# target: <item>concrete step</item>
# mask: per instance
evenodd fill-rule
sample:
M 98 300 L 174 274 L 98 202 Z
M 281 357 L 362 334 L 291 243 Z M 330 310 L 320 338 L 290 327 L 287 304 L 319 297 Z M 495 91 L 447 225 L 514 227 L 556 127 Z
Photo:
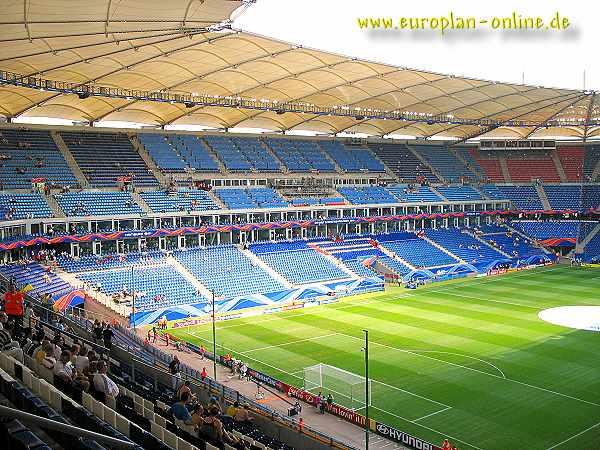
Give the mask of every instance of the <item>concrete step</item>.
M 586 237 L 585 239 L 577 243 L 575 251 L 576 253 L 580 253 L 584 251 L 585 247 L 600 231 L 600 222 Z
M 456 259 L 460 262 L 466 265 L 466 261 L 451 252 L 441 245 L 426 236 L 421 237 L 421 238 L 448 255 Z
M 429 168 L 434 175 L 440 179 L 442 183 L 448 183 L 445 179 L 419 152 L 411 146 L 407 144 L 406 143 L 406 148 L 407 148 L 425 165 Z
M 279 273 L 272 268 L 265 262 L 255 254 L 249 250 L 244 250 L 241 245 L 238 247 L 242 253 L 248 257 L 256 266 L 260 267 L 268 273 L 275 279 L 282 283 L 286 288 L 291 289 L 295 286 Z
M 510 172 L 508 168 L 507 161 L 505 157 L 498 157 L 502 174 L 506 183 L 512 183 L 512 179 L 510 175 Z
M 167 186 L 169 181 L 167 176 L 163 174 L 141 142 L 136 135 L 130 133 L 129 138 L 134 148 L 138 153 L 144 161 L 147 167 L 151 170 L 153 175 L 159 182 L 163 186 Z
M 83 188 L 89 188 L 89 183 L 80 167 L 78 165 L 76 161 L 62 137 L 57 131 L 51 131 L 51 135 L 54 141 L 67 163 L 72 172 L 75 176 L 79 184 Z
M 132 196 L 135 202 L 139 204 L 142 209 L 148 214 L 152 214 L 153 212 L 152 210 L 138 192 L 131 192 Z
M 538 195 L 539 196 L 542 203 L 543 207 L 545 211 L 551 210 L 551 207 L 547 196 L 543 188 L 543 186 L 539 185 L 536 184 L 535 188 Z
M 197 278 L 184 266 L 175 258 L 172 256 L 168 256 L 166 259 L 166 263 L 170 265 L 176 269 L 182 276 L 194 286 L 197 292 L 198 292 L 211 301 L 212 296 L 212 292 Z
M 554 163 L 560 178 L 561 182 L 564 183 L 568 182 L 568 180 L 565 172 L 557 152 L 558 151 L 555 150 L 551 151 L 551 157 Z
M 385 243 L 381 244 L 380 244 L 378 248 L 385 254 L 392 259 L 394 259 L 400 262 L 408 267 L 412 270 L 416 270 L 416 267 L 409 262 L 398 255 L 384 246 L 386 244 Z M 385 263 L 381 263 L 384 264 L 385 266 Z
M 55 217 L 64 218 L 67 216 L 58 203 L 56 199 L 53 195 L 49 195 L 51 196 L 44 196 Z

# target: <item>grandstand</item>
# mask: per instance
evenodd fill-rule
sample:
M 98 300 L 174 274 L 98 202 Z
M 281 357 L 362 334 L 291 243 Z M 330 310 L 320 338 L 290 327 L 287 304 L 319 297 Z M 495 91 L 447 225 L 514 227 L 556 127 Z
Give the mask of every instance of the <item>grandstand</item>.
M 405 68 L 338 55 L 237 30 L 231 22 L 253 1 L 144 2 L 143 15 L 133 0 L 102 8 L 88 0 L 76 5 L 52 0 L 25 4 L 7 2 L 0 33 L 0 293 L 14 288 L 28 300 L 24 333 L 14 316 L 0 326 L 0 402 L 65 426 L 58 430 L 21 418 L 0 421 L 8 449 L 86 449 L 121 448 L 173 450 L 363 450 L 365 405 L 370 404 L 371 449 L 437 448 L 445 437 L 465 449 L 596 449 L 600 406 L 596 375 L 600 368 L 589 331 L 598 329 L 599 317 L 586 311 L 568 323 L 545 320 L 544 314 L 560 307 L 560 320 L 572 317 L 561 308 L 597 307 L 597 266 L 600 259 L 600 154 L 597 92 L 493 82 Z M 181 381 L 187 380 L 204 412 L 196 416 L 198 430 L 178 417 Z M 67 361 L 79 362 L 76 344 L 99 353 L 103 363 L 88 360 L 88 372 L 73 374 Z M 308 369 L 326 366 L 343 376 L 339 386 L 324 378 L 307 384 Z M 372 358 L 371 398 L 365 400 L 364 357 Z M 370 353 L 362 351 L 364 329 L 371 332 Z M 333 396 L 318 406 L 317 392 Z M 8 311 L 19 294 L 7 294 Z

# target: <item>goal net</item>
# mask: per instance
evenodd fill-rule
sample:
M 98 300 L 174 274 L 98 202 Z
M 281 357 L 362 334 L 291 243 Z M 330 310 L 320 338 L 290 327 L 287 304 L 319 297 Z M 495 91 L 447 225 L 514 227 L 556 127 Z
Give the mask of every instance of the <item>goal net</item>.
M 305 390 L 314 394 L 321 392 L 324 397 L 331 393 L 335 399 L 336 403 L 354 410 L 360 409 L 366 406 L 365 402 L 366 382 L 364 377 L 348 371 L 326 364 L 318 364 L 303 369 L 304 387 Z M 371 398 L 369 398 L 369 406 L 371 403 Z M 369 381 L 369 386 L 372 386 L 371 381 Z

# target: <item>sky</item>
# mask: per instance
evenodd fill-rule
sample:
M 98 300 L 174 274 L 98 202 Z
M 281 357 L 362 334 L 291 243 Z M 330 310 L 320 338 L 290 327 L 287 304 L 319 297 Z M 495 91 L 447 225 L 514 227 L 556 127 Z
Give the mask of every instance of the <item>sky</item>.
M 597 51 L 597 44 L 600 40 L 600 2 L 577 0 L 564 1 L 546 0 L 497 1 L 483 0 L 420 0 L 416 1 L 396 0 L 258 0 L 235 19 L 234 27 L 314 48 L 331 51 L 350 56 L 407 67 L 505 82 L 516 82 L 551 87 L 600 90 L 600 58 Z M 397 21 L 401 17 L 447 17 L 451 11 L 455 17 L 473 17 L 490 21 L 485 29 L 446 31 L 443 35 L 438 31 L 397 30 L 376 32 L 359 30 L 357 17 L 390 17 Z M 523 17 L 541 17 L 546 25 L 557 13 L 570 21 L 567 30 L 555 31 L 492 30 L 489 26 L 493 17 L 511 17 L 513 12 Z

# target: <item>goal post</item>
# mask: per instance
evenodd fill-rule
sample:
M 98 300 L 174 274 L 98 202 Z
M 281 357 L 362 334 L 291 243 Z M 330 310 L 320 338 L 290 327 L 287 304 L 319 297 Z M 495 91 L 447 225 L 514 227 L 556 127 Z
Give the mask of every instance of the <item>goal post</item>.
M 365 407 L 365 399 L 366 381 L 363 376 L 326 364 L 319 364 L 303 368 L 304 389 L 314 394 L 321 392 L 323 396 L 332 395 L 337 403 L 354 410 L 357 410 Z M 371 395 L 368 402 L 371 406 Z

